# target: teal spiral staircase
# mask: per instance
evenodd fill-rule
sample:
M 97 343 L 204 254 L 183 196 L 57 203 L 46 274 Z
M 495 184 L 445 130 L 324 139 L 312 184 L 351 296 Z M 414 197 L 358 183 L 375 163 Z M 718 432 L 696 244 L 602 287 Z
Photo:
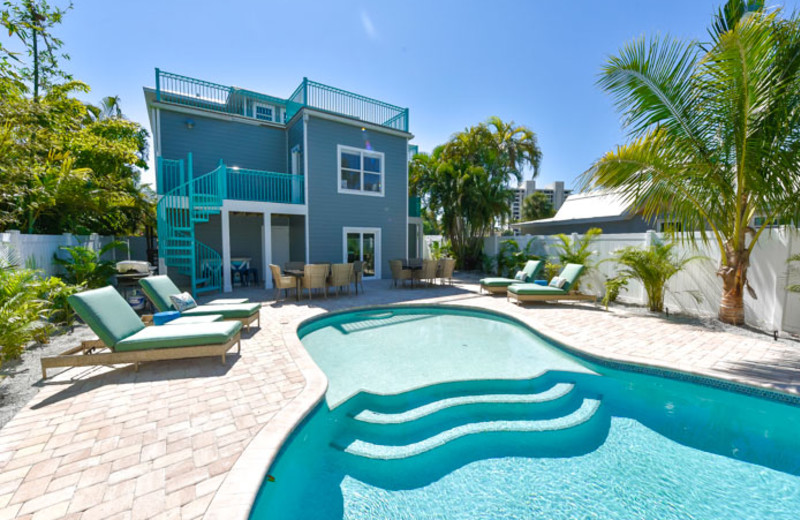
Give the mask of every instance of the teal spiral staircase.
M 157 204 L 157 212 L 159 255 L 167 267 L 174 269 L 191 279 L 191 289 L 193 296 L 207 292 L 222 290 L 222 259 L 220 254 L 211 247 L 196 240 L 195 229 L 197 224 L 208 222 L 211 216 L 221 213 L 225 191 L 226 167 L 222 162 L 215 170 L 194 179 L 192 173 L 192 155 L 188 154 L 186 161 L 158 158 L 157 173 L 160 180 L 170 180 L 172 185 L 163 193 Z

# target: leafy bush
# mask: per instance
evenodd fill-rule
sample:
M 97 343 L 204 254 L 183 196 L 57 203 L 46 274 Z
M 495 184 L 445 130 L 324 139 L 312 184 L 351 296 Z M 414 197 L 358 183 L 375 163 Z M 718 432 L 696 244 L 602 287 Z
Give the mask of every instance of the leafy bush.
M 451 245 L 449 241 L 442 239 L 444 240 L 438 241 L 431 241 L 430 248 L 432 259 L 437 260 L 445 257 L 449 257 L 452 253 L 452 249 Z
M 638 280 L 644 286 L 648 300 L 648 306 L 651 311 L 659 312 L 663 311 L 664 296 L 668 280 L 683 269 L 686 264 L 701 257 L 677 258 L 673 252 L 674 244 L 655 241 L 650 247 L 644 248 L 631 246 L 615 251 L 612 260 L 625 267 L 619 273 L 618 278 Z
M 562 265 L 558 263 L 554 263 L 549 261 L 546 261 L 544 269 L 544 273 L 545 279 L 549 282 L 553 278 L 559 274 L 562 269 Z
M 61 248 L 69 253 L 69 258 L 63 260 L 54 255 L 54 263 L 63 266 L 66 272 L 65 280 L 72 285 L 84 286 L 89 289 L 103 287 L 109 284 L 109 280 L 116 272 L 116 268 L 113 262 L 101 259 L 103 255 L 116 248 L 123 249 L 127 247 L 125 243 L 120 241 L 113 241 L 97 251 L 81 246 L 73 246 Z
M 502 242 L 497 258 L 497 270 L 498 276 L 502 276 L 513 277 L 517 271 L 522 270 L 529 260 L 538 260 L 539 257 L 530 253 L 530 249 L 534 244 L 535 240 L 529 240 L 524 248 L 520 248 L 516 240 L 511 239 Z
M 581 237 L 573 241 L 570 237 L 564 234 L 555 235 L 561 241 L 554 246 L 559 250 L 557 255 L 562 266 L 570 263 L 584 265 L 584 270 L 575 282 L 573 286 L 577 288 L 580 279 L 592 270 L 593 266 L 589 258 L 597 252 L 588 249 L 591 245 L 602 233 L 601 228 L 591 228 Z
M 71 326 L 75 323 L 76 315 L 74 311 L 67 301 L 68 297 L 84 289 L 82 286 L 69 285 L 65 283 L 58 277 L 52 277 L 41 280 L 37 288 L 39 297 L 42 300 L 48 302 L 46 317 L 51 324 L 61 326 Z
M 497 257 L 483 253 L 482 258 L 482 269 L 483 273 L 490 274 L 494 273 L 495 266 Z
M 621 276 L 617 276 L 607 279 L 604 284 L 605 286 L 605 294 L 602 301 L 607 311 L 610 302 L 615 302 L 617 299 L 621 290 L 627 290 L 628 278 Z
M 795 283 L 797 284 L 790 284 L 787 288 L 788 291 L 793 292 L 800 292 L 800 283 Z M 788 263 L 794 262 L 800 262 L 800 253 L 789 258 Z
M 10 263 L 5 258 L 0 260 L 0 364 L 8 360 L 18 358 L 27 344 L 34 340 L 46 340 L 49 329 L 49 325 L 46 320 L 47 302 L 38 297 L 38 285 L 40 281 L 36 271 L 19 268 L 15 265 Z

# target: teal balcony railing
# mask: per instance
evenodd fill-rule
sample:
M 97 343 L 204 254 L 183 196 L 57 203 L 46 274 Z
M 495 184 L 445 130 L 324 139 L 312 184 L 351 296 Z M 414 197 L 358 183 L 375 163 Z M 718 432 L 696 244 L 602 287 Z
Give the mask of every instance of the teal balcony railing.
M 408 217 L 421 217 L 421 198 L 412 196 L 413 197 L 409 197 L 408 204 Z
M 294 204 L 304 204 L 305 180 L 304 176 L 290 174 L 230 167 L 220 163 L 221 175 L 214 177 L 220 180 L 213 183 L 204 176 L 196 179 L 193 185 L 195 195 L 214 196 L 223 199 Z M 157 190 L 159 194 L 164 194 L 185 183 L 189 179 L 183 179 L 183 170 L 178 165 L 179 161 L 162 160 L 157 175 Z
M 304 106 L 407 132 L 409 127 L 409 110 L 378 100 L 309 80 L 306 77 L 288 99 L 284 99 L 247 90 L 200 80 L 156 69 L 156 101 L 170 103 L 273 122 L 284 123 L 289 120 Z
M 225 198 L 234 200 L 299 204 L 304 204 L 304 176 L 300 175 L 289 174 L 234 168 L 227 168 L 227 193 Z

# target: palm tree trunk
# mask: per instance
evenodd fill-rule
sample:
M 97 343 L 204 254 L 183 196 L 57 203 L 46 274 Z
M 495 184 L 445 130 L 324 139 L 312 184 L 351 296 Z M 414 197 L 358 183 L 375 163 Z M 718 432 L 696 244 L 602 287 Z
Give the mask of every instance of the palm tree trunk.
M 744 325 L 744 309 L 743 300 L 744 290 L 747 279 L 747 270 L 749 266 L 749 253 L 745 250 L 735 251 L 730 244 L 726 244 L 726 250 L 727 264 L 720 267 L 717 273 L 722 279 L 723 283 L 722 297 L 720 303 L 719 318 L 722 322 L 735 325 Z

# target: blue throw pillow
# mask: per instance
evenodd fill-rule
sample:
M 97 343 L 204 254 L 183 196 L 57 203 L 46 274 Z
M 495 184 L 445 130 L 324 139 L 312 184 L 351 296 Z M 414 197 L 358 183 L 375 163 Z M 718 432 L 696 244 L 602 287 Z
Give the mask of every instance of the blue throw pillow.
M 170 295 L 170 298 L 177 311 L 183 312 L 190 309 L 196 308 L 197 304 L 190 294 L 187 292 L 176 295 Z

